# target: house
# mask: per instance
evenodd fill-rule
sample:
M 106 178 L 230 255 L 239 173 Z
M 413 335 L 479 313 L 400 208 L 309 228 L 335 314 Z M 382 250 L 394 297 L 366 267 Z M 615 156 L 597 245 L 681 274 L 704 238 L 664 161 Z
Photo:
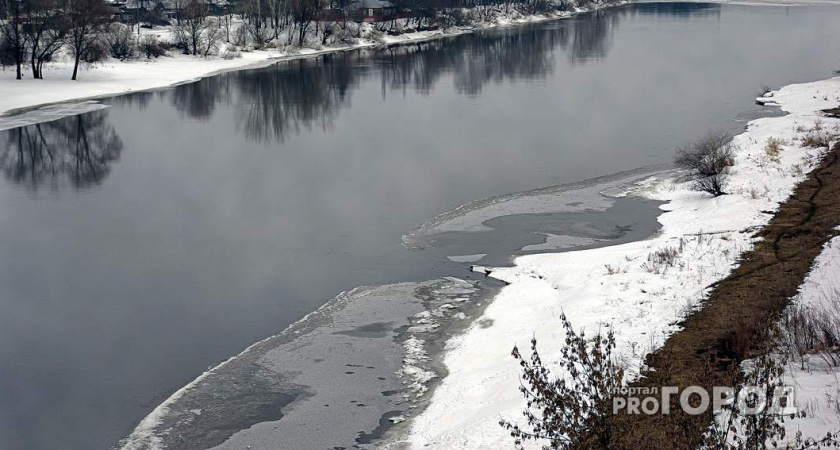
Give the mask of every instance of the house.
M 351 17 L 358 21 L 367 22 L 374 22 L 388 20 L 392 18 L 396 11 L 396 7 L 391 3 L 385 0 L 356 0 L 348 5 L 346 9 Z
M 210 4 L 205 0 L 126 0 L 123 9 L 123 15 L 128 21 L 138 16 L 142 22 L 146 22 L 156 25 L 167 25 L 173 20 L 180 20 L 185 12 L 197 5 L 208 10 L 208 14 L 215 11 L 210 9 Z M 223 5 L 227 5 L 226 1 Z

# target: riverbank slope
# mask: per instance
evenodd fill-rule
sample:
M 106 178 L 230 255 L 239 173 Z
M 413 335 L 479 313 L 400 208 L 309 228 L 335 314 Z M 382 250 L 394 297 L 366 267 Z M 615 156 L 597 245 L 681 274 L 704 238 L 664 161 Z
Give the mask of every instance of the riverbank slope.
M 838 135 L 838 119 L 823 117 L 820 111 L 840 105 L 840 77 L 817 82 L 787 86 L 770 95 L 788 115 L 754 120 L 734 140 L 737 150 L 727 189 L 730 195 L 713 198 L 673 179 L 647 179 L 626 192 L 668 202 L 659 218 L 663 231 L 653 239 L 612 247 L 559 254 L 534 255 L 517 258 L 513 268 L 490 269 L 491 276 L 509 283 L 487 308 L 481 321 L 492 326 L 474 327 L 448 343 L 445 361 L 449 374 L 434 393 L 429 408 L 416 418 L 405 441 L 413 448 L 497 448 L 511 445 L 511 438 L 498 424 L 499 416 L 517 422 L 526 404 L 519 391 L 519 367 L 509 353 L 515 343 L 524 349 L 531 337 L 537 337 L 543 355 L 554 355 L 562 344 L 563 330 L 556 318 L 563 312 L 575 327 L 591 331 L 608 327 L 615 333 L 619 351 L 632 377 L 643 371 L 645 356 L 661 347 L 666 339 L 684 327 L 680 322 L 698 309 L 713 285 L 728 276 L 738 266 L 742 256 L 756 245 L 759 230 L 768 223 L 810 171 L 819 165 L 827 151 L 827 146 L 805 146 L 809 137 Z M 767 150 L 770 137 L 782 143 L 779 154 Z

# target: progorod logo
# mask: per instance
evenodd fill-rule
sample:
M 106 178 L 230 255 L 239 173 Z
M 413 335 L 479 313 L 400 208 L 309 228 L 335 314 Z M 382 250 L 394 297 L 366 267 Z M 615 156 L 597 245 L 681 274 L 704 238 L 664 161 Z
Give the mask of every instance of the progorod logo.
M 652 387 L 623 387 L 613 392 L 613 414 L 623 413 L 634 415 L 642 414 L 647 415 L 661 414 L 666 415 L 671 413 L 673 402 L 676 402 L 681 410 L 690 415 L 699 415 L 707 412 L 710 406 L 715 414 L 725 409 L 733 410 L 745 415 L 751 415 L 764 413 L 774 415 L 789 415 L 796 414 L 794 386 L 772 386 L 774 387 L 747 386 L 739 387 L 737 393 L 734 387 L 713 387 L 711 393 L 701 386 L 690 386 L 682 389 L 674 386 Z

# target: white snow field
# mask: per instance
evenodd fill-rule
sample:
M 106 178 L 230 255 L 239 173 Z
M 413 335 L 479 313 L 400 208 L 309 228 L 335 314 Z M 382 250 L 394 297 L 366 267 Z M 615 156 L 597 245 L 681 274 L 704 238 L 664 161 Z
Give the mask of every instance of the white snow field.
M 839 120 L 821 117 L 819 111 L 840 104 L 840 77 L 811 83 L 790 85 L 770 94 L 788 115 L 751 120 L 745 132 L 735 137 L 735 162 L 726 188 L 730 195 L 713 198 L 673 179 L 650 179 L 636 183 L 635 194 L 664 201 L 660 233 L 648 240 L 609 247 L 565 253 L 530 255 L 517 258 L 514 267 L 493 269 L 492 277 L 511 283 L 502 289 L 473 327 L 448 342 L 444 362 L 449 374 L 434 391 L 428 408 L 415 418 L 408 433 L 399 440 L 413 448 L 458 449 L 498 449 L 512 446 L 511 437 L 498 425 L 499 417 L 521 421 L 525 403 L 519 391 L 519 366 L 509 354 L 515 343 L 527 351 L 529 340 L 536 335 L 545 362 L 558 352 L 564 334 L 556 317 L 563 311 L 574 326 L 590 331 L 610 327 L 615 333 L 619 351 L 632 376 L 638 374 L 643 356 L 659 347 L 667 337 L 679 329 L 675 324 L 689 313 L 708 292 L 709 285 L 729 275 L 739 256 L 753 245 L 755 232 L 769 221 L 773 213 L 826 152 L 827 148 L 802 148 L 799 140 L 814 126 L 836 134 Z M 764 150 L 769 137 L 785 141 L 777 159 Z M 674 265 L 658 264 L 651 257 L 661 250 L 676 253 Z

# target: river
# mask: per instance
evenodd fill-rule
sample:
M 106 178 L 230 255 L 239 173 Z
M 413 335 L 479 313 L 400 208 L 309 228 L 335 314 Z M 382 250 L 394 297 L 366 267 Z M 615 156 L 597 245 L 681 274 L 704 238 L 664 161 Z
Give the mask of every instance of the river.
M 312 334 L 310 359 L 288 370 L 301 376 L 288 386 L 264 385 L 236 391 L 259 408 L 215 411 L 238 416 L 223 424 L 209 420 L 199 432 L 209 440 L 180 442 L 183 449 L 217 445 L 254 424 L 313 424 L 318 413 L 294 419 L 279 407 L 324 393 L 303 380 L 320 370 L 307 364 L 339 354 L 349 338 L 390 336 L 434 296 L 416 298 L 419 291 L 461 299 L 464 285 L 440 277 L 457 276 L 475 288 L 477 304 L 493 289 L 468 271 L 469 263 L 506 264 L 511 255 L 577 245 L 600 245 L 642 238 L 655 230 L 656 204 L 630 199 L 606 199 L 598 192 L 655 172 L 670 162 L 675 147 L 713 128 L 736 129 L 765 110 L 751 104 L 763 84 L 772 87 L 824 78 L 840 66 L 840 8 L 679 4 L 630 5 L 563 20 L 499 29 L 406 46 L 345 52 L 220 75 L 172 88 L 105 99 L 107 109 L 1 132 L 0 242 L 0 449 L 108 449 L 130 433 L 157 405 L 208 368 L 273 335 L 262 347 L 287 345 L 295 340 L 278 333 L 342 293 L 363 285 L 375 287 L 349 293 L 411 300 L 382 310 L 357 300 L 345 334 Z M 322 427 L 352 437 L 343 446 L 376 438 L 393 405 L 382 399 L 366 415 L 344 408 Z M 397 386 L 390 366 L 401 364 L 402 354 L 355 354 L 378 373 L 373 379 Z M 540 200 L 486 216 L 465 213 L 486 211 L 492 200 L 445 214 L 464 204 L 489 197 Z M 271 442 L 274 448 L 297 448 L 325 437 L 305 432 Z M 545 211 L 543 199 L 571 191 L 581 193 Z M 341 397 L 349 389 L 380 389 L 357 380 L 340 385 L 332 395 Z M 354 414 L 366 425 L 333 426 Z M 388 317 L 365 323 L 364 314 Z M 308 330 L 324 324 L 311 316 Z

